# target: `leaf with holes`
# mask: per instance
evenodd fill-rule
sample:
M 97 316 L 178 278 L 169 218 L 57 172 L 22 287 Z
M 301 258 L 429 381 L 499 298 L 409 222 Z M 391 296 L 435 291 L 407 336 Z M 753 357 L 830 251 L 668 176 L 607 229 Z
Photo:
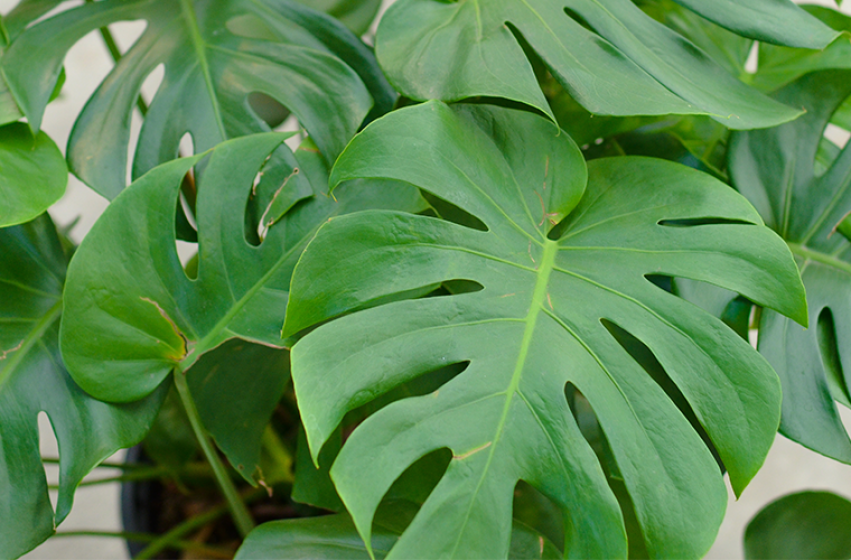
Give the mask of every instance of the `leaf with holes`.
M 164 65 L 164 78 L 145 116 L 133 163 L 133 178 L 178 155 L 178 145 L 185 132 L 191 134 L 198 154 L 226 139 L 270 129 L 249 107 L 248 96 L 256 91 L 272 97 L 291 110 L 314 139 L 327 161 L 332 163 L 375 103 L 378 113 L 390 110 L 395 98 L 366 46 L 335 19 L 288 0 L 104 0 L 85 4 L 60 13 L 26 29 L 13 41 L 2 59 L 3 72 L 20 107 L 33 129 L 37 131 L 67 50 L 89 32 L 116 21 L 146 19 L 147 29 L 99 86 L 79 116 L 69 139 L 68 160 L 72 171 L 105 197 L 114 198 L 125 186 L 131 115 L 144 80 L 160 65 Z
M 58 347 L 59 318 L 62 311 L 62 292 L 67 260 L 52 222 L 44 215 L 29 223 L 0 230 L 0 300 L 3 304 L 0 314 L 0 518 L 0 558 L 15 558 L 34 548 L 53 533 L 55 525 L 61 523 L 70 511 L 75 489 L 92 468 L 121 448 L 132 446 L 142 438 L 154 419 L 168 386 L 142 401 L 127 405 L 111 405 L 93 399 L 76 385 L 63 366 Z M 51 421 L 60 449 L 60 484 L 55 514 L 52 509 L 39 449 L 38 413 L 45 412 Z
M 731 289 L 804 322 L 807 318 L 803 290 L 789 250 L 739 194 L 711 177 L 678 164 L 646 158 L 611 158 L 585 163 L 576 145 L 548 121 L 534 114 L 480 105 L 450 107 L 434 101 L 395 112 L 373 123 L 352 141 L 335 166 L 330 184 L 366 177 L 398 180 L 416 185 L 477 218 L 480 228 L 471 228 L 434 218 L 393 212 L 364 212 L 334 219 L 322 227 L 295 268 L 284 332 L 285 336 L 363 307 L 372 307 L 320 325 L 292 348 L 292 376 L 313 459 L 346 413 L 416 376 L 449 364 L 469 362 L 467 369 L 430 395 L 403 399 L 383 408 L 353 430 L 331 470 L 332 480 L 366 543 L 374 510 L 394 479 L 414 461 L 437 448 L 449 448 L 454 457 L 443 477 L 389 557 L 506 557 L 513 490 L 524 479 L 557 504 L 565 517 L 567 557 L 625 557 L 626 543 L 621 511 L 593 452 L 576 427 L 564 394 L 570 382 L 588 399 L 611 446 L 653 557 L 699 557 L 711 546 L 726 507 L 723 478 L 709 450 L 671 400 L 610 334 L 615 326 L 629 332 L 651 350 L 686 399 L 722 457 L 736 491 L 740 493 L 762 463 L 773 440 L 779 417 L 780 387 L 766 360 L 719 320 L 653 285 L 646 275 L 665 275 L 698 279 Z M 450 280 L 464 280 L 467 288 L 454 295 L 385 303 L 389 296 Z
M 43 212 L 64 194 L 67 181 L 67 170 L 63 156 L 53 141 L 43 132 L 33 135 L 24 123 L 14 123 L 0 127 L 0 227 L 18 224 L 32 220 Z
M 341 514 L 318 517 L 275 521 L 263 524 L 251 533 L 237 552 L 235 560 L 243 560 L 276 558 L 281 560 L 310 558 L 318 560 L 323 559 L 368 560 L 375 558 L 383 560 L 416 512 L 414 504 L 401 501 L 387 501 L 376 516 L 376 529 L 372 543 L 372 557 L 362 541 L 349 515 Z M 511 529 L 511 547 L 509 558 L 521 560 L 555 559 L 561 556 L 554 544 L 543 536 L 519 522 L 515 522 Z
M 268 133 L 228 141 L 215 148 L 211 154 L 182 159 L 162 165 L 135 182 L 111 204 L 86 237 L 70 265 L 61 335 L 62 351 L 72 375 L 82 387 L 98 398 L 111 401 L 133 401 L 147 395 L 173 371 L 186 372 L 202 418 L 231 460 L 249 479 L 256 473 L 251 463 L 266 423 L 281 393 L 287 373 L 272 349 L 265 352 L 249 344 L 222 345 L 233 338 L 282 349 L 281 326 L 287 303 L 291 272 L 304 246 L 323 222 L 336 214 L 367 208 L 382 208 L 416 211 L 423 206 L 415 188 L 403 185 L 380 189 L 354 184 L 334 200 L 327 196 L 327 170 L 313 143 L 307 142 L 294 155 L 282 142 L 286 134 Z M 176 253 L 174 212 L 182 176 L 199 161 L 206 166 L 198 184 L 197 216 L 198 234 L 197 276 L 189 279 Z M 260 396 L 245 401 L 257 409 L 240 417 L 240 407 L 221 408 L 222 394 L 232 400 L 237 389 Z M 267 368 L 248 367 L 258 359 L 271 360 Z M 205 361 L 205 353 L 217 349 L 214 359 Z M 242 440 L 234 436 L 235 429 L 241 429 Z M 190 370 L 198 362 L 198 375 Z
M 731 129 L 768 127 L 789 121 L 799 114 L 798 110 L 779 104 L 737 80 L 695 44 L 646 14 L 630 0 L 505 0 L 446 2 L 435 0 L 400 0 L 387 10 L 378 29 L 375 54 L 396 90 L 411 98 L 450 101 L 477 96 L 496 96 L 518 101 L 551 115 L 521 43 L 529 44 L 553 74 L 581 105 L 595 114 L 616 115 L 707 114 Z M 787 0 L 728 0 L 711 2 L 680 0 L 680 4 L 742 35 L 796 47 L 823 48 L 838 34 Z
M 851 352 L 848 345 L 851 340 L 851 242 L 834 230 L 851 211 L 851 144 L 847 145 L 821 174 L 816 173 L 816 155 L 825 127 L 833 113 L 851 93 L 851 71 L 839 70 L 809 74 L 779 91 L 776 98 L 807 108 L 807 113 L 797 121 L 772 130 L 738 133 L 732 136 L 728 166 L 735 187 L 752 202 L 768 225 L 783 237 L 795 255 L 807 293 L 810 329 L 804 329 L 771 310 L 763 310 L 760 322 L 759 349 L 779 374 L 783 385 L 783 414 L 780 429 L 784 435 L 818 452 L 851 464 L 851 443 L 833 401 L 851 406 Z

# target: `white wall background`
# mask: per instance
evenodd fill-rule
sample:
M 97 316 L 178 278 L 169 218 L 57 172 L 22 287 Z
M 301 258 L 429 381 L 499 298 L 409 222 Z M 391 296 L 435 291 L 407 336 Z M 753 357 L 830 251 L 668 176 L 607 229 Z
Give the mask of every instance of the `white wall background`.
M 714 560 L 739 559 L 743 557 L 741 541 L 744 529 L 749 519 L 766 504 L 782 495 L 804 489 L 829 489 L 851 498 L 851 466 L 840 464 L 809 451 L 778 435 L 764 467 L 737 502 L 731 491 L 728 512 L 716 542 L 706 558 Z M 111 67 L 111 60 L 97 33 L 93 33 L 77 44 L 65 60 L 67 79 L 61 97 L 47 108 L 43 128 L 64 149 L 75 117 L 95 88 Z M 78 492 L 74 509 L 68 519 L 61 525 L 61 530 L 120 530 L 117 484 L 83 488 Z M 79 216 L 79 222 L 70 234 L 78 243 L 106 206 L 107 201 L 70 176 L 67 193 L 50 211 L 56 222 L 64 226 Z M 24 558 L 31 559 L 128 558 L 123 543 L 118 539 L 73 537 L 51 539 Z M 111 26 L 122 49 L 126 50 L 144 27 L 143 23 L 135 22 Z M 45 456 L 57 457 L 55 442 L 47 421 L 41 422 L 42 452 Z M 6 13 L 16 4 L 16 0 L 0 0 L 0 13 Z M 843 419 L 851 431 L 851 411 L 842 409 Z M 55 484 L 57 477 L 56 469 L 47 467 L 49 479 Z M 114 471 L 98 469 L 97 476 L 114 476 Z M 846 0 L 842 10 L 851 15 L 851 0 Z M 154 89 L 147 87 L 144 91 L 147 99 L 151 99 Z M 834 5 L 831 0 L 819 0 L 815 4 Z M 134 116 L 134 126 L 138 129 L 138 116 Z M 848 139 L 845 135 L 837 137 L 844 142 Z

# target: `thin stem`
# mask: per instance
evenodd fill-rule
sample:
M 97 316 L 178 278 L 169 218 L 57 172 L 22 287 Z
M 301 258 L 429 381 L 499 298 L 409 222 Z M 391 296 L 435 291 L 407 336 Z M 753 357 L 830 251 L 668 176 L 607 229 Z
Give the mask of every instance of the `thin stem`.
M 193 430 L 206 457 L 212 468 L 217 481 L 231 511 L 236 526 L 243 539 L 254 528 L 255 524 L 245 504 L 240 497 L 234 484 L 204 428 L 188 386 L 184 372 L 176 369 L 174 375 L 176 388 L 183 404 Z
M 125 532 L 93 531 L 84 531 L 60 531 L 55 533 L 53 537 L 108 537 L 121 538 L 128 541 L 133 541 L 147 543 L 152 543 L 157 541 L 161 536 L 147 533 Z M 202 554 L 206 557 L 215 558 L 223 558 L 230 559 L 234 555 L 230 549 L 221 548 L 186 540 L 174 540 L 169 543 L 170 547 L 182 550 L 198 552 Z
M 229 507 L 226 503 L 192 517 L 186 520 L 155 540 L 135 557 L 135 560 L 147 560 L 153 557 L 161 551 L 173 546 L 180 538 L 194 530 L 210 523 L 226 513 Z M 251 489 L 245 494 L 244 499 L 250 501 L 262 495 L 262 489 Z

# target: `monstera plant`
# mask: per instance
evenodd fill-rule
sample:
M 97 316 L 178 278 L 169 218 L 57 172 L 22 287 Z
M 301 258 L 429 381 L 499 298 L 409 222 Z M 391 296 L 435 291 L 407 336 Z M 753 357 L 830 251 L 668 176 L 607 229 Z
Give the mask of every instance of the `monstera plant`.
M 786 0 L 458 0 L 398 0 L 380 17 L 378 0 L 22 0 L 3 17 L 0 38 L 0 522 L 0 558 L 18 558 L 58 531 L 80 485 L 108 456 L 140 443 L 147 462 L 126 464 L 120 480 L 149 479 L 183 516 L 117 535 L 148 545 L 137 557 L 150 558 L 167 549 L 238 558 L 700 558 L 715 540 L 726 506 L 725 474 L 738 495 L 759 470 L 778 431 L 816 451 L 851 464 L 851 444 L 835 406 L 851 406 L 851 217 L 851 150 L 823 137 L 828 124 L 851 130 L 851 18 L 829 8 L 799 6 Z M 63 91 L 65 53 L 92 31 L 99 31 L 116 63 L 78 115 L 64 155 L 42 128 L 46 106 Z M 111 203 L 78 247 L 50 217 L 50 207 L 63 194 L 69 171 Z M 126 52 L 119 50 L 109 25 L 140 19 L 146 28 Z M 45 411 L 58 441 L 59 457 L 40 457 L 37 417 Z M 58 499 L 52 506 L 42 462 L 59 463 Z M 768 550 L 784 530 L 765 531 L 756 550 Z M 161 79 L 151 100 L 139 92 L 161 68 Z M 143 118 L 138 134 L 130 133 L 134 110 Z M 759 329 L 758 349 L 748 343 L 748 329 Z

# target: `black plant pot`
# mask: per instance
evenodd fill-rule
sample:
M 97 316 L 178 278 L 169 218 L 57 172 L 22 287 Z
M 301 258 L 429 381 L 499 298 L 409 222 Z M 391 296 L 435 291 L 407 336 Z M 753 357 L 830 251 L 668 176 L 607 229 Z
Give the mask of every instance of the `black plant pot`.
M 121 487 L 120 498 L 120 505 L 123 530 L 129 533 L 143 533 L 154 534 L 161 531 L 161 513 L 163 509 L 165 488 L 159 480 L 155 479 L 124 482 Z M 141 445 L 128 449 L 125 462 L 131 464 L 151 464 L 150 460 L 145 453 Z M 145 549 L 148 543 L 126 540 L 129 556 L 134 558 Z M 177 555 L 168 551 L 163 551 L 156 556 L 157 559 L 177 559 Z

